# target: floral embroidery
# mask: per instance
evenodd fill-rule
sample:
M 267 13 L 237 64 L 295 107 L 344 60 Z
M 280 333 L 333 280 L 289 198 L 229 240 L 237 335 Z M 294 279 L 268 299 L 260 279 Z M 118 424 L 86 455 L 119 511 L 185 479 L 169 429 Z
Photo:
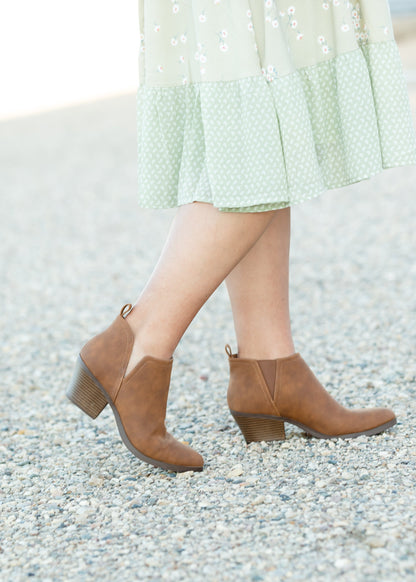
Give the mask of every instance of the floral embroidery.
M 353 24 L 355 32 L 355 37 L 358 43 L 360 44 L 364 42 L 369 40 L 369 31 L 368 26 L 365 22 L 363 25 L 361 18 L 361 7 L 359 2 L 357 2 L 353 5 L 352 16 Z
M 225 40 L 226 39 L 228 35 L 228 31 L 225 29 L 224 29 L 220 31 L 218 35 L 219 41 L 219 47 L 220 51 L 224 52 L 228 51 L 228 47 L 229 48 Z
M 269 64 L 265 69 L 264 66 L 261 70 L 262 74 L 266 79 L 269 83 L 270 82 L 277 78 L 278 74 L 276 68 L 271 64 Z
M 254 32 L 254 26 L 252 20 L 252 14 L 251 10 L 247 10 L 247 12 L 246 14 L 249 19 L 249 22 L 247 27 L 250 32 Z
M 276 0 L 264 0 L 265 4 L 265 22 L 270 24 L 274 28 L 278 28 L 279 26 L 279 21 L 276 15 L 277 15 L 277 11 Z
M 225 75 L 232 78 L 233 73 L 229 63 L 241 63 L 246 77 L 252 69 L 254 74 L 262 74 L 266 80 L 270 81 L 290 72 L 286 58 L 282 67 L 282 56 L 275 47 L 286 47 L 287 53 L 294 62 L 304 62 L 306 67 L 313 60 L 314 52 L 306 53 L 302 47 L 309 46 L 311 41 L 317 42 L 320 48 L 318 60 L 326 60 L 370 42 L 392 39 L 393 33 L 387 0 L 380 0 L 380 8 L 376 18 L 368 18 L 372 13 L 362 10 L 363 0 L 319 0 L 316 5 L 317 16 L 314 27 L 311 22 L 309 12 L 305 7 L 306 0 L 256 0 L 263 11 L 265 37 L 260 45 L 253 12 L 254 0 L 170 0 L 171 11 L 165 12 L 150 0 L 139 0 L 142 5 L 147 1 L 152 23 L 148 29 L 140 31 L 140 54 L 145 53 L 147 43 L 153 48 L 141 60 L 141 69 L 156 72 L 155 83 L 168 85 L 192 82 L 203 80 L 212 81 Z M 166 59 L 167 51 L 178 51 L 173 61 L 169 59 L 169 68 Z M 242 26 L 238 25 L 239 35 L 234 34 L 234 20 L 239 18 Z M 228 53 L 240 58 L 231 62 Z M 194 29 L 190 35 L 189 25 Z M 265 63 L 258 60 L 265 58 Z
M 204 65 L 207 61 L 207 57 L 206 52 L 202 49 L 204 49 L 204 45 L 202 43 L 198 42 L 198 51 L 196 52 L 194 56 L 195 60 L 199 61 L 200 65 L 200 74 L 203 75 L 206 73 L 206 69 Z
M 296 11 L 296 7 L 292 5 L 288 7 L 287 12 L 280 11 L 279 13 L 281 18 L 287 20 L 287 27 L 292 30 L 296 32 L 296 40 L 301 40 L 304 38 L 304 34 L 299 28 L 299 23 L 298 18 L 294 16 Z M 276 28 L 278 27 L 278 21 L 276 17 L 275 19 L 271 21 L 273 27 Z
M 323 35 L 319 35 L 318 38 L 318 42 L 321 46 L 322 47 L 322 51 L 324 54 L 328 54 L 331 50 L 331 48 L 329 47 L 325 38 Z
M 383 168 L 416 163 L 416 142 L 399 52 L 394 42 L 388 0 L 139 0 L 140 28 L 139 78 L 141 85 L 138 96 L 138 173 L 139 199 L 142 207 L 165 208 L 200 200 L 226 211 L 254 212 L 286 207 L 315 196 L 327 188 L 337 188 L 373 175 Z
M 179 4 L 178 0 L 171 0 L 172 4 L 172 11 L 175 15 L 176 14 L 179 12 Z

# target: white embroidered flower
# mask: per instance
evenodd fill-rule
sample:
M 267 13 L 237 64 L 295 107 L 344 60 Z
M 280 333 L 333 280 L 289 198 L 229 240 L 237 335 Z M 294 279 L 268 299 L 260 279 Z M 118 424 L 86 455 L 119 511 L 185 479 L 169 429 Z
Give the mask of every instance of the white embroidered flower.
M 182 43 L 186 43 L 187 39 L 186 35 L 184 34 L 182 34 L 180 38 L 180 39 Z
M 171 45 L 173 46 L 177 46 L 178 42 L 176 38 L 177 37 L 173 37 L 171 40 Z
M 385 26 L 383 30 L 384 34 L 387 35 L 388 35 L 389 31 L 389 30 L 388 26 Z
M 294 6 L 290 6 L 287 10 L 287 12 L 290 16 L 290 14 L 294 14 L 295 12 L 295 8 Z
M 318 42 L 321 44 L 325 42 L 325 37 L 323 35 L 319 35 L 321 36 L 318 36 Z
M 327 54 L 329 51 L 329 49 L 327 45 L 323 45 L 325 46 L 322 46 L 322 50 L 324 54 Z
M 329 8 L 329 4 L 326 2 L 325 1 L 322 5 L 323 9 L 328 10 Z
M 341 26 L 341 30 L 344 32 L 347 32 L 350 28 L 348 24 L 344 24 Z
M 157 32 L 161 31 L 160 30 L 160 25 L 155 25 L 154 27 L 154 31 Z
M 251 22 L 249 22 L 247 27 L 250 32 L 253 32 L 254 30 L 253 23 Z
M 274 28 L 278 28 L 279 27 L 279 23 L 278 19 L 273 19 L 272 23 L 272 27 Z
M 163 72 L 164 68 L 163 69 L 163 65 L 159 65 L 157 69 L 159 73 L 160 72 Z
M 219 47 L 222 52 L 227 52 L 229 48 L 227 44 L 225 43 L 220 43 Z
M 206 13 L 201 13 L 199 16 L 199 21 L 202 23 L 206 22 L 207 18 L 205 14 Z
M 263 68 L 261 70 L 262 74 L 268 82 L 270 82 L 277 78 L 277 71 L 275 67 L 271 64 L 267 66 L 267 69 Z
M 272 0 L 265 0 L 265 7 L 268 8 L 272 7 Z
M 296 38 L 298 39 L 296 40 L 300 40 L 302 39 L 304 35 L 300 32 L 298 32 Z
M 176 14 L 179 12 L 179 4 L 178 0 L 171 0 L 172 4 L 172 11 L 175 15 Z
M 248 18 L 251 18 L 252 17 L 252 13 L 251 10 L 247 10 L 246 14 Z
M 228 34 L 228 31 L 225 29 L 224 29 L 220 32 L 220 36 L 223 38 L 227 38 Z
M 185 58 L 182 54 L 179 58 L 179 62 L 183 63 L 185 62 Z
M 296 28 L 298 23 L 297 22 L 296 20 L 292 20 L 291 25 L 292 28 Z

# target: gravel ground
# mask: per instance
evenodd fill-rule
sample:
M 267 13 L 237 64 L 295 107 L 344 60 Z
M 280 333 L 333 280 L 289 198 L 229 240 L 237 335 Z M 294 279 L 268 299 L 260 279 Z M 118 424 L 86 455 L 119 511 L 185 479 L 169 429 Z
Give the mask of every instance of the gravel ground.
M 0 325 L 3 332 L 1 372 L 2 394 L 0 456 L 1 498 L 0 567 L 2 581 L 114 580 L 271 581 L 391 581 L 416 579 L 415 402 L 416 385 L 415 264 L 416 167 L 392 168 L 362 183 L 327 193 L 294 209 L 291 282 L 292 320 L 297 349 L 334 396 L 348 406 L 392 406 L 400 422 L 383 435 L 348 440 L 320 441 L 288 426 L 289 439 L 281 443 L 256 443 L 246 446 L 226 407 L 228 364 L 223 344 L 236 346 L 229 303 L 222 285 L 196 317 L 176 352 L 167 418 L 169 430 L 203 454 L 207 465 L 203 473 L 174 475 L 138 461 L 121 443 L 109 408 L 94 422 L 67 401 L 64 394 L 80 346 L 114 319 L 123 304 L 134 300 L 155 264 L 174 211 L 139 210 L 136 195 L 135 95 L 130 95 L 0 124 L 2 250 L 5 270 L 1 293 Z

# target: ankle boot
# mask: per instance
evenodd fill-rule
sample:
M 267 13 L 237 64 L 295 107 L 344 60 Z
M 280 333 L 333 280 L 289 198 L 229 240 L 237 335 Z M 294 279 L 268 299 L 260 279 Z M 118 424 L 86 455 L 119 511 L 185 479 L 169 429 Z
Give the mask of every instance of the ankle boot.
M 394 425 L 397 421 L 393 411 L 385 408 L 377 408 L 349 410 L 336 402 L 320 383 L 298 352 L 288 357 L 271 360 L 240 359 L 227 344 L 225 349 L 229 358 L 230 376 L 227 398 L 230 411 L 244 436 L 247 443 L 255 441 L 285 440 L 284 422 L 288 422 L 299 427 L 308 434 L 318 438 L 343 438 L 377 434 Z
M 121 438 L 128 449 L 138 458 L 157 467 L 178 472 L 191 470 L 200 472 L 203 467 L 203 459 L 196 451 L 175 439 L 166 431 L 165 424 L 166 407 L 173 359 L 165 360 L 146 355 L 126 377 L 125 372 L 129 361 L 134 341 L 134 335 L 125 317 L 133 307 L 129 304 L 123 307 L 120 314 L 106 330 L 93 338 L 82 348 L 77 361 L 75 371 L 67 392 L 67 397 L 90 417 L 96 418 L 109 402 L 113 411 Z

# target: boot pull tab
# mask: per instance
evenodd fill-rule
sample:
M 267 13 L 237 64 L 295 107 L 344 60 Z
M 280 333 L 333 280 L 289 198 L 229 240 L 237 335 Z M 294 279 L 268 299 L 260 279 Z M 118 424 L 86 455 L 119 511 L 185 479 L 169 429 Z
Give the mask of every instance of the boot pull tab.
M 229 344 L 226 344 L 225 349 L 226 354 L 230 357 L 233 357 L 232 350 Z
M 132 304 L 127 304 L 123 306 L 120 312 L 120 314 L 124 319 L 132 309 Z

